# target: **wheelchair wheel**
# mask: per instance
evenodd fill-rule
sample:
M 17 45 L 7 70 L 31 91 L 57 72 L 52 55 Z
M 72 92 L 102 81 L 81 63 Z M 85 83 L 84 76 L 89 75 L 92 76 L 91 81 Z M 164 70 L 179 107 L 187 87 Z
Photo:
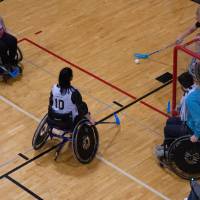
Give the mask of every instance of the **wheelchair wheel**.
M 48 115 L 46 114 L 39 124 L 34 134 L 32 141 L 32 145 L 35 150 L 37 150 L 41 148 L 45 143 L 47 140 L 49 136 L 49 127 L 47 123 L 47 119 Z
M 79 122 L 75 128 L 72 135 L 72 142 L 73 152 L 75 156 L 76 159 L 80 162 L 84 164 L 87 164 L 91 162 L 94 158 L 98 149 L 99 141 L 98 131 L 97 130 L 95 126 L 91 125 L 89 121 L 85 119 Z
M 171 170 L 181 177 L 187 179 L 195 178 L 199 178 L 200 176 L 200 141 L 193 143 L 190 140 L 190 136 L 188 135 L 189 136 L 184 136 L 177 139 L 170 145 L 168 153 L 168 159 Z
M 18 63 L 22 61 L 23 59 L 22 51 L 21 51 L 19 47 L 17 47 L 17 53 L 15 59 L 17 62 Z

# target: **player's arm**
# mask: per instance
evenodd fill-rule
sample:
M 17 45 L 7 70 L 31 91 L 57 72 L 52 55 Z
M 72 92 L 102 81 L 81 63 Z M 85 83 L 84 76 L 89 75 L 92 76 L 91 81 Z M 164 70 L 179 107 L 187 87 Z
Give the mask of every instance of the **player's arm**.
M 6 31 L 6 27 L 3 19 L 0 15 L 0 23 L 2 24 L 4 31 Z
M 200 137 L 200 117 L 199 119 L 200 114 L 200 110 L 197 109 L 199 106 L 197 101 L 191 101 L 190 103 L 189 101 L 188 107 L 189 105 L 191 115 L 193 120 L 194 126 L 194 133 L 191 137 L 191 141 L 193 142 L 197 142 Z
M 197 23 L 188 28 L 188 29 L 179 36 L 176 40 L 176 44 L 178 44 L 182 43 L 184 39 L 195 31 L 197 30 L 198 26 L 198 21 Z
M 51 90 L 49 98 L 49 108 L 48 106 L 49 113 L 52 109 L 53 101 L 53 95 Z
M 75 90 L 72 94 L 72 102 L 76 105 L 78 112 L 81 117 L 85 117 L 93 124 L 95 123 L 90 114 L 88 108 L 87 104 L 82 100 L 82 97 L 79 91 L 77 90 Z

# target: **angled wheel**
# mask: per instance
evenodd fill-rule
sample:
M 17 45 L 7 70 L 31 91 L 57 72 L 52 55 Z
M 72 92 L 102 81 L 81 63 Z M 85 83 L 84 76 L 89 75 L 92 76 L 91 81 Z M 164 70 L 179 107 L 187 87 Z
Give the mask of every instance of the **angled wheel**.
M 188 179 L 195 178 L 199 178 L 200 176 L 200 141 L 193 143 L 190 140 L 190 136 L 183 136 L 183 137 L 176 139 L 170 146 L 168 153 L 168 159 L 170 166 L 171 169 L 178 175 L 183 178 Z
M 91 125 L 89 121 L 87 120 L 81 120 L 77 125 L 74 130 L 72 136 L 72 142 L 73 152 L 75 156 L 76 159 L 80 162 L 84 164 L 87 164 L 91 162 L 94 158 L 97 152 L 99 143 L 99 139 L 98 132 L 95 126 Z
M 34 134 L 32 141 L 32 145 L 35 150 L 37 150 L 41 148 L 46 142 L 49 136 L 49 127 L 47 123 L 47 119 L 48 115 L 46 114 L 39 124 Z
M 17 48 L 17 53 L 15 59 L 17 62 L 18 63 L 22 61 L 23 60 L 23 56 L 22 52 L 18 46 Z

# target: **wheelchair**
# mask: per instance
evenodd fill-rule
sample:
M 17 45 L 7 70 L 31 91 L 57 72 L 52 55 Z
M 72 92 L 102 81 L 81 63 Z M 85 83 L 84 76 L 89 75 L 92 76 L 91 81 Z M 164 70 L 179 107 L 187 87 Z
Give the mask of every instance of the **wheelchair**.
M 22 52 L 18 46 L 17 48 L 17 52 L 15 58 L 16 65 L 11 67 L 4 64 L 3 65 L 2 61 L 0 57 L 0 75 L 4 78 L 2 79 L 6 81 L 10 78 L 15 78 L 22 74 L 22 67 L 18 64 L 23 60 L 23 56 Z
M 160 165 L 161 167 L 165 167 L 169 169 L 182 178 L 191 180 L 192 178 L 196 179 L 200 178 L 200 141 L 195 142 L 197 143 L 192 143 L 190 140 L 191 135 L 186 135 L 174 140 L 167 149 L 164 145 L 164 156 L 160 161 Z
M 50 137 L 50 139 L 57 138 L 61 140 L 61 141 L 57 146 L 55 160 L 57 160 L 57 158 L 61 150 L 67 141 L 72 143 L 72 148 L 74 156 L 79 162 L 83 164 L 87 164 L 91 162 L 94 158 L 97 152 L 99 144 L 99 139 L 98 132 L 95 126 L 91 124 L 89 120 L 84 118 L 79 121 L 75 126 L 74 128 L 72 125 L 72 121 L 69 120 L 69 122 L 67 126 L 65 125 L 61 125 L 59 121 L 56 120 L 58 119 L 52 119 L 47 113 L 40 122 L 34 134 L 32 141 L 32 145 L 35 150 L 41 149 Z M 59 130 L 61 133 L 57 134 Z

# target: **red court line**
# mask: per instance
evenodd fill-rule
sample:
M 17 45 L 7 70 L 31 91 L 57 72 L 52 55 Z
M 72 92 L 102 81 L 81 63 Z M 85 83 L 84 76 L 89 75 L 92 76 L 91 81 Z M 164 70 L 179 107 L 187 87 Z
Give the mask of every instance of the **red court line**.
M 67 63 L 72 66 L 83 72 L 96 79 L 100 81 L 114 89 L 127 96 L 135 100 L 137 99 L 136 97 L 129 93 L 112 84 L 90 72 L 69 61 L 56 54 L 51 51 L 27 38 L 24 38 L 19 41 L 19 42 L 26 41 L 39 48 L 57 58 L 60 60 L 65 61 L 63 62 Z M 169 115 L 168 115 L 162 111 L 154 107 L 143 101 L 140 101 L 140 103 L 157 112 L 161 114 L 166 117 L 169 117 Z
M 24 41 L 24 38 L 21 39 L 16 42 L 20 43 Z
M 43 32 L 41 31 L 37 31 L 39 32 L 36 32 L 33 34 L 37 35 Z
M 147 103 L 143 101 L 141 101 L 139 102 L 146 106 L 159 113 L 167 117 L 168 118 L 171 116 L 167 114 L 158 109 Z

